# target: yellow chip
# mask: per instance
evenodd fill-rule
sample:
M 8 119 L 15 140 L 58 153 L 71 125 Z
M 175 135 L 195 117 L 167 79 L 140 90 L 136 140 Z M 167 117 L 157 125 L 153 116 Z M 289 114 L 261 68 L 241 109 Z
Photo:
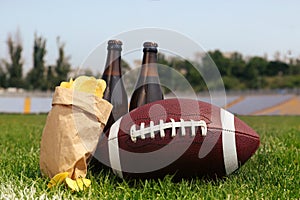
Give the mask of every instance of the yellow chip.
M 54 176 L 50 181 L 47 186 L 49 187 L 47 188 L 50 188 L 61 183 L 66 179 L 69 174 L 68 172 L 62 172 L 64 173 L 60 173 Z
M 73 84 L 73 86 L 74 90 L 84 92 L 93 94 L 95 93 L 97 81 L 96 80 L 94 77 L 81 76 L 77 78 L 76 78 Z
M 90 186 L 91 185 L 91 181 L 89 179 L 83 178 L 79 178 L 75 180 L 69 179 L 71 178 L 66 178 L 66 183 L 71 190 L 72 188 L 72 190 L 77 192 L 82 191 L 86 188 Z
M 97 79 L 93 77 L 83 76 L 79 76 L 81 77 L 76 78 L 74 82 L 73 83 L 73 88 L 74 90 L 88 93 L 93 94 L 98 97 L 101 98 L 103 97 L 103 93 L 106 87 L 106 83 L 105 81 L 101 79 Z
M 77 179 L 76 180 L 77 184 L 80 190 L 83 190 L 91 185 L 91 181 L 89 179 L 83 178 L 79 178 Z
M 60 87 L 66 88 L 70 88 L 71 86 L 72 85 L 68 82 L 61 82 Z
M 97 84 L 95 92 L 95 95 L 99 97 L 100 98 L 104 97 L 103 96 L 103 94 L 106 88 L 106 83 L 105 81 L 101 79 L 97 79 Z
M 72 88 L 73 84 L 73 79 L 71 78 L 69 82 L 61 82 L 60 87 L 67 88 Z
M 88 93 L 93 94 L 98 97 L 101 98 L 103 97 L 103 94 L 106 88 L 106 83 L 105 81 L 101 79 L 97 79 L 93 77 L 83 76 L 81 76 L 77 77 L 74 82 L 72 78 L 71 78 L 69 82 L 61 82 L 60 87 L 67 88 L 69 88 L 77 91 L 84 92 Z
M 76 181 L 73 180 L 69 178 L 67 178 L 65 179 L 67 186 L 68 184 L 68 187 L 74 191 L 75 191 L 79 192 L 79 188 L 76 182 Z

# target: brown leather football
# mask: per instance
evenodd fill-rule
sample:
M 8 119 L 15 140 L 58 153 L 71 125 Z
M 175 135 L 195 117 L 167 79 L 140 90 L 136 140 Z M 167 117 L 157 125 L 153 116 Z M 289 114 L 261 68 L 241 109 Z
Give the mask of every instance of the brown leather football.
M 137 108 L 125 115 L 113 124 L 109 131 L 102 137 L 98 145 L 97 155 L 94 155 L 98 160 L 112 168 L 113 172 L 120 177 L 143 178 L 156 178 L 163 177 L 168 174 L 173 175 L 177 178 L 186 178 L 195 176 L 216 177 L 221 177 L 230 174 L 235 171 L 247 161 L 255 152 L 258 148 L 260 143 L 259 135 L 255 131 L 242 121 L 229 112 L 223 109 L 204 102 L 187 99 L 167 99 L 165 100 L 157 101 Z

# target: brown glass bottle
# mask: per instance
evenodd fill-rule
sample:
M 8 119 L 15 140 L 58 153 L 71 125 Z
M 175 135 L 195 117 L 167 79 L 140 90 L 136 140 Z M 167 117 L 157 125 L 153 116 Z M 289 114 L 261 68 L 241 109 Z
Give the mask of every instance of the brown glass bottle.
M 105 92 L 104 90 L 103 98 L 110 102 L 113 106 L 112 112 L 107 123 L 105 127 L 104 132 L 109 129 L 112 124 L 122 116 L 128 112 L 128 97 L 122 80 L 121 65 L 121 60 L 122 42 L 118 40 L 109 40 L 107 50 L 108 50 L 107 54 L 107 58 L 104 72 L 103 73 L 102 79 L 106 81 L 107 85 Z
M 157 43 L 151 42 L 146 42 L 142 45 L 144 46 L 143 51 L 143 58 L 142 65 L 138 80 L 136 84 L 135 89 L 132 95 L 130 103 L 130 107 L 129 109 L 130 111 L 138 107 L 148 103 L 163 99 L 163 93 L 160 86 L 160 82 L 157 67 L 157 51 L 158 53 L 157 47 L 158 47 Z

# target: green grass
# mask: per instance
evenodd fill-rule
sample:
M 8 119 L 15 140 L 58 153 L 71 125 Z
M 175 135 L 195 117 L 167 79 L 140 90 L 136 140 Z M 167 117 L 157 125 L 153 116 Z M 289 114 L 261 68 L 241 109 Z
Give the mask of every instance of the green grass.
M 143 199 L 300 199 L 300 177 L 299 162 L 300 158 L 299 154 L 300 144 L 300 116 L 296 117 L 240 117 L 247 123 L 255 129 L 261 135 L 261 146 L 254 156 L 239 170 L 227 178 L 214 181 L 197 178 L 190 180 L 183 180 L 177 183 L 172 182 L 172 178 L 168 176 L 162 180 L 131 181 L 127 181 L 116 178 L 109 170 L 104 170 L 98 175 L 93 176 L 90 172 L 88 176 L 92 181 L 92 187 L 83 192 L 79 193 L 74 193 L 63 186 L 57 187 L 51 190 L 47 189 L 48 179 L 41 176 L 39 170 L 39 146 L 42 130 L 46 119 L 46 115 L 2 115 L 0 117 L 0 199 L 32 199 L 37 198 L 44 199 L 48 198 L 53 199 Z

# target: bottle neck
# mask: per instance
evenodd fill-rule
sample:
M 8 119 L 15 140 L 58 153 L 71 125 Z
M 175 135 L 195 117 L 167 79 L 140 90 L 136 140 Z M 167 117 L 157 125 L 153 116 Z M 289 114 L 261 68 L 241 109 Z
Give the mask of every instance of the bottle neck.
M 120 50 L 116 50 L 112 49 L 113 50 L 108 50 L 106 62 L 105 69 L 103 75 L 104 76 L 122 76 L 121 71 L 121 52 Z
M 157 64 L 157 53 L 152 51 L 144 51 L 144 53 L 143 58 L 141 71 L 140 76 L 145 77 L 158 77 Z

